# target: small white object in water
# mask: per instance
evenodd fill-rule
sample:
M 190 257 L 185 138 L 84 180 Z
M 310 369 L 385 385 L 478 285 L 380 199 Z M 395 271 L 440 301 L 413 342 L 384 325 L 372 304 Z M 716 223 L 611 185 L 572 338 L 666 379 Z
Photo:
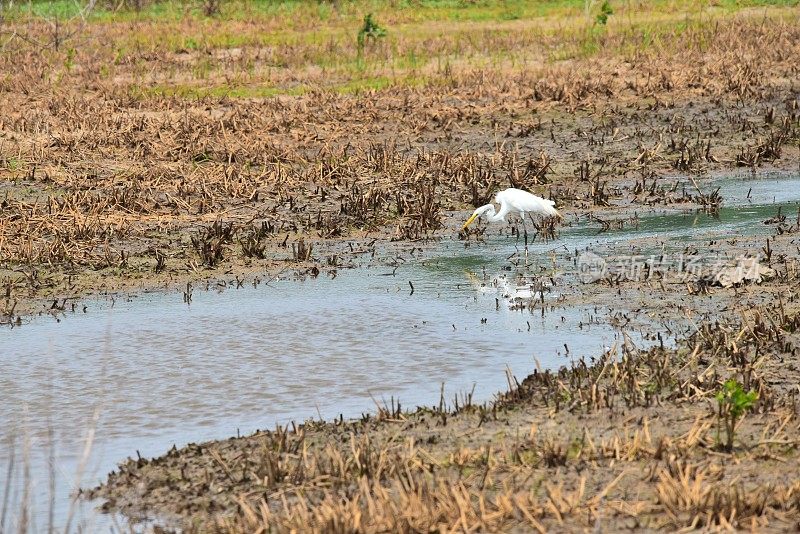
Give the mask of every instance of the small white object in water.
M 492 293 L 498 294 L 504 299 L 518 304 L 522 302 L 541 298 L 541 292 L 534 289 L 534 284 L 523 276 L 515 280 L 510 280 L 504 273 L 494 278 L 488 283 L 476 283 L 478 292 L 483 294 Z
M 500 275 L 494 281 L 498 291 L 502 296 L 503 298 L 514 301 L 520 300 L 526 300 L 535 298 L 539 298 L 540 294 L 538 291 L 534 291 L 530 284 L 521 284 L 514 282 L 510 282 L 505 275 Z

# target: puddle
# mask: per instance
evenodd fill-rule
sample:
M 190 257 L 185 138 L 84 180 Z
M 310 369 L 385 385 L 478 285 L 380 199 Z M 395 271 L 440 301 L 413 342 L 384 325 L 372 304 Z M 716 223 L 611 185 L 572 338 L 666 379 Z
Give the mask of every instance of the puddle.
M 437 249 L 418 258 L 409 257 L 399 266 L 340 271 L 335 279 L 280 280 L 254 287 L 193 292 L 191 305 L 184 304 L 181 293 L 144 295 L 125 301 L 89 303 L 90 314 L 71 314 L 59 323 L 44 316 L 21 328 L 0 330 L 0 427 L 9 435 L 0 437 L 0 479 L 5 479 L 11 455 L 15 455 L 10 486 L 10 525 L 16 525 L 26 484 L 22 465 L 29 465 L 33 531 L 45 529 L 48 521 L 51 442 L 55 477 L 55 524 L 64 524 L 70 507 L 68 495 L 78 468 L 86 429 L 95 426 L 95 439 L 83 477 L 83 486 L 99 482 L 119 461 L 139 450 L 142 456 L 160 455 L 171 446 L 249 433 L 257 429 L 310 418 L 356 417 L 393 397 L 407 407 L 438 404 L 441 384 L 445 383 L 446 400 L 471 389 L 479 402 L 506 388 L 506 367 L 521 378 L 533 370 L 535 357 L 543 367 L 555 368 L 581 356 L 595 356 L 620 336 L 606 324 L 596 324 L 595 309 L 557 307 L 546 313 L 511 310 L 492 283 L 501 272 L 513 281 L 509 259 L 522 245 L 491 226 L 485 242 L 467 247 L 457 240 L 445 239 Z M 796 213 L 800 179 L 736 180 L 722 183 L 724 203 L 718 215 L 640 212 L 638 225 L 599 234 L 597 225 L 584 221 L 564 229 L 558 241 L 532 244 L 529 253 L 532 273 L 571 268 L 563 253 L 590 248 L 625 254 L 638 243 L 678 248 L 692 242 L 738 235 L 769 235 L 771 228 L 762 222 L 776 213 L 776 201 L 788 217 Z M 112 526 L 108 517 L 96 514 L 91 503 L 82 505 L 72 525 L 83 523 L 88 531 Z M 546 301 L 556 303 L 559 287 L 544 292 Z M 97 425 L 90 422 L 97 409 Z M 22 461 L 26 448 L 31 458 Z

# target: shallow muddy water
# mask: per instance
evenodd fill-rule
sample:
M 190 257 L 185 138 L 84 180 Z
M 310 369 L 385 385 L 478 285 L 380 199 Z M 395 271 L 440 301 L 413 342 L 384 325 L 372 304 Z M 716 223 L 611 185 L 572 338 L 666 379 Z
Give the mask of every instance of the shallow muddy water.
M 67 522 L 70 487 L 79 468 L 84 436 L 90 428 L 96 432 L 82 480 L 85 487 L 100 481 L 120 460 L 139 451 L 143 457 L 161 454 L 171 446 L 225 437 L 310 418 L 355 417 L 395 398 L 406 407 L 438 404 L 443 382 L 447 401 L 474 388 L 475 399 L 482 402 L 507 386 L 506 368 L 522 379 L 538 363 L 553 369 L 576 357 L 596 355 L 619 339 L 619 332 L 600 322 L 595 307 L 565 307 L 558 305 L 559 286 L 545 292 L 548 313 L 512 310 L 493 282 L 500 274 L 514 280 L 512 263 L 524 264 L 519 241 L 490 226 L 484 243 L 465 244 L 447 237 L 434 250 L 406 256 L 397 267 L 371 266 L 303 280 L 277 280 L 254 287 L 195 289 L 187 306 L 181 292 L 146 294 L 124 299 L 87 302 L 88 313 L 67 314 L 60 322 L 43 316 L 20 328 L 0 330 L 0 424 L 0 480 L 10 481 L 8 526 L 17 524 L 26 486 L 23 465 L 29 468 L 29 490 L 34 530 L 46 530 L 50 507 L 58 525 Z M 771 178 L 756 181 L 740 179 L 721 181 L 724 203 L 719 215 L 638 212 L 638 224 L 599 234 L 597 224 L 581 220 L 564 229 L 558 241 L 529 246 L 530 272 L 561 271 L 567 283 L 573 283 L 567 251 L 591 249 L 610 254 L 671 247 L 737 235 L 768 235 L 772 229 L 762 221 L 776 213 L 776 201 L 788 217 L 796 216 L 800 179 Z M 109 519 L 98 515 L 86 504 L 72 523 L 109 527 Z M 49 506 L 49 483 L 55 478 L 55 505 Z

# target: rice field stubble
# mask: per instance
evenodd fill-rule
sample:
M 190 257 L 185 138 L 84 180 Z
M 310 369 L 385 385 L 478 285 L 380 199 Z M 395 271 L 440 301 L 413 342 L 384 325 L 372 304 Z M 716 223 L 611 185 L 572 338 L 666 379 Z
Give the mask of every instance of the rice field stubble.
M 69 300 L 91 292 L 185 284 L 189 280 L 280 270 L 285 263 L 347 263 L 352 244 L 416 240 L 455 233 L 449 215 L 487 201 L 496 189 L 513 185 L 553 198 L 569 213 L 599 212 L 616 205 L 692 202 L 676 188 L 676 175 L 704 175 L 733 168 L 798 167 L 798 23 L 795 11 L 779 8 L 674 16 L 665 9 L 640 12 L 631 7 L 599 30 L 574 13 L 507 21 L 453 22 L 406 20 L 414 10 L 386 11 L 387 38 L 369 40 L 361 52 L 343 14 L 330 22 L 294 22 L 290 30 L 277 31 L 283 17 L 156 20 L 145 18 L 52 21 L 11 15 L 2 23 L 0 117 L 0 275 L 4 288 L 4 320 L 66 307 Z M 304 257 L 291 252 L 301 239 L 314 251 Z

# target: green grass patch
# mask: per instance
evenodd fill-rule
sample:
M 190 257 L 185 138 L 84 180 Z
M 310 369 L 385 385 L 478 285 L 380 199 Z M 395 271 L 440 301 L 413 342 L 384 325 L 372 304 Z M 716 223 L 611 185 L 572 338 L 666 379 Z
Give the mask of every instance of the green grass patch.
M 231 87 L 227 86 L 201 87 L 182 85 L 171 86 L 165 85 L 156 85 L 149 87 L 136 87 L 132 89 L 134 95 L 142 97 L 156 96 L 167 97 L 177 97 L 191 100 L 209 98 L 267 98 L 282 95 L 301 95 L 311 90 L 306 86 L 298 86 L 285 88 L 266 86 L 241 86 Z
M 183 85 L 158 85 L 146 87 L 142 86 L 137 86 L 131 89 L 134 95 L 138 97 L 164 96 L 190 99 L 219 98 L 243 99 L 248 98 L 269 98 L 277 96 L 297 96 L 317 90 L 328 91 L 341 94 L 356 94 L 367 91 L 380 90 L 395 86 L 414 87 L 422 86 L 431 81 L 421 77 L 414 77 L 392 78 L 384 76 L 375 76 L 350 80 L 323 86 L 301 85 L 289 87 L 266 86 L 262 85 L 216 86 L 207 87 Z
M 273 22 L 280 21 L 280 26 L 287 31 L 302 29 L 311 30 L 322 25 L 351 26 L 360 22 L 368 12 L 388 24 L 452 21 L 479 22 L 517 20 L 547 17 L 584 16 L 585 0 L 397 0 L 391 3 L 379 0 L 354 0 L 334 4 L 305 0 L 230 0 L 223 3 L 221 15 L 210 20 L 235 20 Z M 704 9 L 722 9 L 730 11 L 751 7 L 792 7 L 800 5 L 800 0 L 709 0 L 695 2 L 688 0 L 653 0 L 644 4 L 610 0 L 609 4 L 614 10 L 614 18 L 634 13 L 651 12 L 671 13 Z M 106 22 L 139 20 L 174 21 L 190 18 L 207 21 L 199 1 L 165 0 L 151 2 L 138 12 L 130 9 L 117 10 L 97 5 L 89 15 L 89 19 Z M 3 8 L 3 13 L 12 20 L 36 17 L 69 19 L 78 15 L 87 3 L 80 0 L 35 0 L 30 2 L 21 1 Z

